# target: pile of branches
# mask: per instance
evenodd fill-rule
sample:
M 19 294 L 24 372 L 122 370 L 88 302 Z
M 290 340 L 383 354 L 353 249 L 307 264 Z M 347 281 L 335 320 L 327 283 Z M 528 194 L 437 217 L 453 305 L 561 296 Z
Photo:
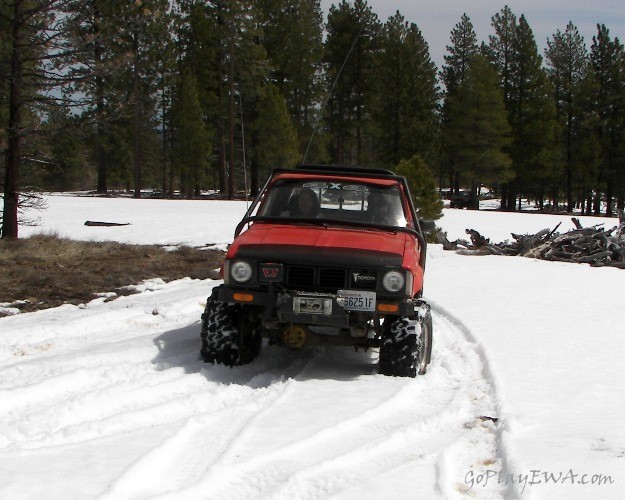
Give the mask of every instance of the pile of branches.
M 607 230 L 598 225 L 584 228 L 576 217 L 571 219 L 577 228 L 562 234 L 556 232 L 560 224 L 553 229 L 544 229 L 533 235 L 519 235 L 512 233 L 513 241 L 506 241 L 502 243 L 492 243 L 477 231 L 472 229 L 465 230 L 470 238 L 470 242 L 466 240 L 458 240 L 451 242 L 440 231 L 438 237 L 445 250 L 454 250 L 464 253 L 521 256 L 546 260 L 579 263 L 586 263 L 596 267 L 610 266 L 625 269 L 625 226 L 623 211 L 619 211 L 619 225 Z

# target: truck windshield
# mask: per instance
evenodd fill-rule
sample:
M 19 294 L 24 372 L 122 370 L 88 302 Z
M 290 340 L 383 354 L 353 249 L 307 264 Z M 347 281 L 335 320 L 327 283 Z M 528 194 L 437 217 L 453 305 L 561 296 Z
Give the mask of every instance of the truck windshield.
M 312 219 L 336 222 L 357 222 L 396 227 L 406 227 L 406 219 L 403 211 L 399 189 L 395 186 L 387 187 L 349 181 L 301 180 L 286 180 L 275 183 L 259 210 L 259 216 L 289 219 Z

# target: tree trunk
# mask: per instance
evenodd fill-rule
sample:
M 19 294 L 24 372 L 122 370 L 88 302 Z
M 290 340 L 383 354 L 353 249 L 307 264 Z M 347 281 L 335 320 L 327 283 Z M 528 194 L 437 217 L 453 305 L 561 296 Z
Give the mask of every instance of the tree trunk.
M 572 165 L 573 161 L 572 152 L 572 139 L 573 133 L 572 128 L 573 118 L 569 110 L 567 121 L 567 154 L 565 174 L 566 178 L 566 192 L 567 212 L 571 213 L 573 210 L 573 169 Z M 569 109 L 570 111 L 570 97 L 569 99 Z
M 234 42 L 231 38 L 230 45 L 229 83 L 229 154 L 228 177 L 228 199 L 234 199 L 235 193 L 235 146 L 234 142 L 235 136 L 235 113 L 234 90 Z
M 173 199 L 174 195 L 174 160 L 173 143 L 173 139 L 170 135 L 169 159 L 169 163 L 170 167 L 169 171 L 168 192 L 168 197 Z
M 161 79 L 162 85 L 162 98 L 161 102 L 162 122 L 162 194 L 163 198 L 167 198 L 167 137 L 166 104 L 166 92 L 165 94 L 166 85 L 164 77 Z
M 478 183 L 474 180 L 471 181 L 471 186 L 469 202 L 469 207 L 470 209 L 479 210 L 479 202 L 478 187 Z
M 597 191 L 595 194 L 593 202 L 593 211 L 594 215 L 601 215 L 600 197 L 600 193 Z
M 220 102 L 223 102 L 225 98 L 225 58 L 224 47 L 226 43 L 224 11 L 224 7 L 222 1 L 214 1 L 217 14 L 217 36 L 218 40 L 217 49 L 217 68 L 219 73 L 218 86 L 218 97 Z M 218 134 L 219 140 L 218 163 L 219 190 L 221 195 L 226 195 L 228 187 L 227 184 L 228 175 L 226 157 L 225 121 L 223 117 L 222 107 L 220 103 L 220 116 L 218 122 Z
M 611 177 L 608 181 L 607 185 L 606 196 L 606 216 L 610 218 L 613 214 L 613 197 L 614 199 L 613 192 L 614 192 L 613 187 L 613 182 Z
M 16 239 L 18 235 L 18 203 L 19 199 L 18 186 L 21 146 L 21 115 L 22 97 L 21 92 L 23 65 L 20 50 L 22 46 L 22 30 L 24 21 L 23 14 L 23 0 L 17 0 L 13 5 L 12 36 L 12 49 L 10 79 L 9 113 L 8 142 L 6 157 L 6 167 L 4 187 L 4 201 L 1 238 L 6 239 Z
M 141 198 L 141 192 L 142 183 L 141 174 L 141 143 L 140 139 L 141 133 L 141 109 L 140 86 L 139 63 L 139 37 L 138 30 L 134 32 L 133 41 L 134 60 L 133 77 L 133 86 L 134 116 L 133 127 L 134 131 L 133 144 L 133 171 L 134 193 L 134 198 Z
M 507 183 L 506 196 L 506 206 L 505 210 L 512 211 L 516 211 L 517 193 L 517 181 L 512 181 Z
M 505 211 L 509 209 L 508 205 L 508 201 L 509 183 L 503 183 L 501 187 L 501 197 L 500 210 Z
M 219 165 L 218 169 L 219 181 L 219 189 L 221 194 L 224 195 L 227 193 L 227 179 L 228 175 L 226 162 L 225 149 L 225 131 L 220 127 L 219 133 L 220 147 L 218 153 L 218 159 Z
M 96 108 L 96 133 L 97 141 L 96 150 L 97 172 L 97 192 L 101 194 L 106 194 L 108 190 L 107 168 L 106 153 L 104 146 L 104 142 L 106 133 L 104 123 L 104 100 L 101 94 L 101 88 L 97 88 L 97 94 L 98 92 Z M 102 77 L 96 77 L 96 86 L 101 87 L 102 83 Z
M 361 37 L 357 36 L 356 41 L 357 45 L 356 56 L 356 73 L 357 77 L 356 82 L 356 89 L 355 89 L 357 98 L 356 111 L 356 158 L 355 165 L 362 165 L 362 122 L 361 124 L 362 116 L 362 92 L 360 86 L 362 74 L 361 59 L 363 50 L 361 46 Z M 394 164 L 399 161 L 396 157 Z
M 101 194 L 107 194 L 108 188 L 106 154 L 104 143 L 106 133 L 104 121 L 104 82 L 101 74 L 102 66 L 103 49 L 100 41 L 99 12 L 95 3 L 93 20 L 94 24 L 94 33 L 96 41 L 94 55 L 96 72 L 95 83 L 96 105 L 96 140 L 97 184 L 97 192 Z
M 544 200 L 545 196 L 542 188 L 541 188 L 538 194 L 537 199 L 539 210 L 542 211 L 544 210 Z
M 553 208 L 554 211 L 559 210 L 559 202 L 558 189 L 554 187 L 551 191 L 552 204 Z M 567 211 L 569 206 L 570 206 L 572 211 L 573 205 L 573 198 L 571 193 L 570 200 L 570 205 L 568 200 L 567 202 Z

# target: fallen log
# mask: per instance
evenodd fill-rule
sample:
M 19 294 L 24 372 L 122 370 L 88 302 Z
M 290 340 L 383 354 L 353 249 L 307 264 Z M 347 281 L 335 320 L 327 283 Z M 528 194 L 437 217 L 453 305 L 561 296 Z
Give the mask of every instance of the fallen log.
M 103 226 L 107 227 L 112 226 L 123 226 L 130 225 L 130 223 L 121 223 L 107 222 L 91 221 L 87 221 L 83 224 L 86 226 Z
M 612 256 L 613 252 L 609 251 L 603 251 L 605 252 L 600 252 L 586 256 L 578 257 L 574 258 L 574 261 L 578 263 L 590 263 L 602 261 L 602 260 Z

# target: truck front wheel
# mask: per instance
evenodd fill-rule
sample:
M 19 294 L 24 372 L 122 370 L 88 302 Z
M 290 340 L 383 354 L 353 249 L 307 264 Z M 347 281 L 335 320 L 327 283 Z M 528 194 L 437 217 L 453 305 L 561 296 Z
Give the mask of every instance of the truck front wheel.
M 229 304 L 218 299 L 218 290 L 216 287 L 207 301 L 206 307 L 202 317 L 201 344 L 200 354 L 203 360 L 208 363 L 221 364 L 228 366 L 236 366 L 249 363 L 259 354 L 262 341 L 258 328 L 258 323 L 254 309 L 246 306 Z
M 427 366 L 430 360 L 432 343 L 432 320 L 429 307 L 422 307 L 416 319 L 401 317 L 387 317 L 382 326 L 383 331 L 379 359 L 379 373 L 388 376 L 410 377 L 414 378 L 417 374 L 421 375 L 426 373 Z

